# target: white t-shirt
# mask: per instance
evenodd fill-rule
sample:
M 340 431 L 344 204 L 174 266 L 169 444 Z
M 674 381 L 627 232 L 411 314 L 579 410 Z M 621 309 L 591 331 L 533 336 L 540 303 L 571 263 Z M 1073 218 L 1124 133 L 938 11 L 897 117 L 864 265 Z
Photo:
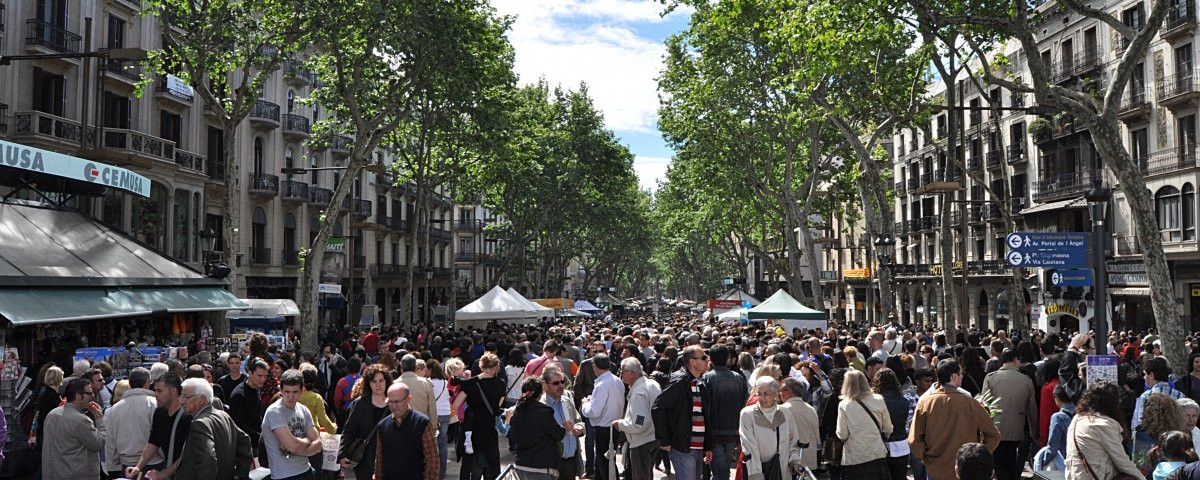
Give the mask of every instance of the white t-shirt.
M 274 432 L 278 428 L 285 428 L 295 437 L 299 439 L 307 439 L 308 431 L 314 427 L 314 422 L 310 411 L 304 405 L 297 403 L 294 408 L 287 408 L 281 400 L 277 400 L 266 409 L 261 427 L 264 446 L 267 454 L 271 472 L 273 478 L 285 478 L 303 474 L 312 469 L 308 457 L 289 453 L 284 450 Z
M 505 383 L 507 388 L 506 397 L 511 400 L 518 400 L 521 396 L 521 386 L 525 379 L 524 374 L 525 367 L 522 367 L 509 365 L 505 367 L 506 376 Z
M 451 405 L 451 395 L 448 389 L 448 384 L 447 380 L 441 379 L 436 379 L 430 378 L 432 385 L 435 397 L 438 416 L 450 415 Z M 435 421 L 438 419 L 430 419 Z

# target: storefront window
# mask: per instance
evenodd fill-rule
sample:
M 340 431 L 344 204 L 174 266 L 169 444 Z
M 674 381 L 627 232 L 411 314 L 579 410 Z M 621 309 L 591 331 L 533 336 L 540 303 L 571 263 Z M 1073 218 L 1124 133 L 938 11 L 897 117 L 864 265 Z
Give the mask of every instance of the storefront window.
M 190 203 L 191 193 L 185 190 L 176 190 L 174 197 L 175 201 L 173 207 L 173 232 L 172 236 L 173 244 L 172 255 L 177 259 L 183 261 L 190 261 L 188 253 L 188 243 L 190 224 L 189 216 L 190 212 Z
M 125 231 L 124 218 L 124 205 L 127 195 L 119 190 L 115 189 L 108 189 L 103 197 L 102 214 L 102 222 L 120 231 Z

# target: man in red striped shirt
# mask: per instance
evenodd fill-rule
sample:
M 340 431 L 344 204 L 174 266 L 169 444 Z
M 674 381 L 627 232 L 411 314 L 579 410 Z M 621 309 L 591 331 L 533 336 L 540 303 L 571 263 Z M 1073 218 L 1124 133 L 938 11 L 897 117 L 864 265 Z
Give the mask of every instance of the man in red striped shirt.
M 683 350 L 684 367 L 671 374 L 669 384 L 655 402 L 652 411 L 656 436 L 663 450 L 668 452 L 677 480 L 700 480 L 703 463 L 712 462 L 713 437 L 705 422 L 706 409 L 702 401 L 707 387 L 698 379 L 709 369 L 708 357 L 699 345 L 690 345 Z

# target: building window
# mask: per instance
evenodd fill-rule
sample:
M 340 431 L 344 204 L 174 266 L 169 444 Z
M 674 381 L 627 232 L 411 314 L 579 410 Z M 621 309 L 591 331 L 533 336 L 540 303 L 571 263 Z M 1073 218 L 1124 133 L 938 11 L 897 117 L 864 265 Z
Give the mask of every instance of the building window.
M 289 89 L 287 92 L 287 113 L 294 113 L 295 98 L 295 94 L 294 90 Z
M 130 99 L 127 97 L 115 94 L 111 92 L 104 91 L 104 123 L 105 127 L 114 128 L 129 129 L 131 125 L 131 111 L 132 105 Z
M 185 190 L 176 190 L 174 198 L 173 211 L 172 254 L 174 258 L 183 261 L 190 261 L 189 255 L 188 240 L 191 235 L 190 228 L 191 222 L 189 217 L 191 210 L 190 205 L 191 193 Z
M 260 207 L 256 207 L 253 211 L 252 218 L 251 249 L 251 259 L 252 263 L 269 263 L 269 252 L 265 249 L 267 244 L 266 237 L 267 217 L 264 210 Z
M 294 215 L 287 213 L 284 219 L 283 239 L 284 243 L 283 248 L 285 261 L 290 261 L 297 258 L 296 237 L 296 221 Z
M 1158 190 L 1155 196 L 1155 205 L 1156 215 L 1163 241 L 1177 242 L 1182 240 L 1180 202 L 1180 191 L 1172 186 L 1167 186 Z
M 256 137 L 254 141 L 253 154 L 253 158 L 254 174 L 260 174 L 264 172 L 264 160 L 265 162 L 264 153 L 264 147 L 262 139 Z
M 1182 193 L 1182 217 L 1183 241 L 1193 241 L 1196 239 L 1195 198 L 1195 191 L 1192 184 L 1186 183 L 1183 188 Z
M 111 49 L 123 48 L 125 44 L 124 40 L 125 36 L 125 28 L 126 24 L 125 20 L 115 15 L 110 14 L 108 18 L 108 30 L 107 47 Z
M 121 231 L 125 231 L 124 220 L 124 204 L 125 194 L 118 190 L 114 189 L 106 189 L 103 199 L 102 212 L 102 221 L 106 224 Z
M 60 75 L 56 75 L 35 67 L 33 71 L 33 110 L 63 117 L 65 106 L 65 78 Z
M 165 139 L 173 141 L 178 148 L 183 148 L 182 139 L 182 116 L 166 110 L 160 111 L 160 136 Z

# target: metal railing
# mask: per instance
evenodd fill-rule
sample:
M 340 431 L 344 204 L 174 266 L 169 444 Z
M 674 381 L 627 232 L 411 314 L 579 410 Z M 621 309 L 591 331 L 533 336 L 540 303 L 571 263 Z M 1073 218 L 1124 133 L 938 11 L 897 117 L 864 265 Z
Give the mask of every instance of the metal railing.
M 16 136 L 23 136 L 27 135 L 48 137 L 77 144 L 81 141 L 81 136 L 87 135 L 83 139 L 85 143 L 91 145 L 95 145 L 96 131 L 95 127 L 89 127 L 85 130 L 78 122 L 40 111 L 26 111 L 13 114 L 13 125 L 11 133 Z
M 278 122 L 280 121 L 280 105 L 261 99 L 257 99 L 249 115 L 253 119 L 263 119 Z
M 1122 95 L 1118 113 L 1123 114 L 1137 110 L 1147 106 L 1146 93 L 1144 87 L 1138 88 L 1131 88 Z
M 1055 83 L 1060 83 L 1065 81 L 1071 79 L 1075 72 L 1074 61 L 1073 57 L 1066 57 L 1057 62 L 1053 63 L 1051 71 L 1050 80 Z
M 341 135 L 337 135 L 333 137 L 330 146 L 333 151 L 347 154 L 351 151 L 353 143 L 353 139 L 347 136 Z
M 305 135 L 311 134 L 311 129 L 310 120 L 306 117 L 289 113 L 287 114 L 283 114 L 283 128 L 284 132 L 292 132 L 301 133 Z
M 284 180 L 282 183 L 282 197 L 285 199 L 293 199 L 306 201 L 310 198 L 309 187 L 308 183 L 292 180 Z
M 1025 147 L 1023 139 L 1021 141 L 1011 144 L 1007 147 L 1008 155 L 1008 164 L 1015 164 L 1023 162 L 1027 160 L 1025 153 Z
M 309 203 L 316 206 L 327 206 L 331 201 L 334 193 L 331 189 L 319 187 L 311 187 L 309 191 L 310 191 Z
M 1171 0 L 1171 4 L 1168 9 L 1168 13 L 1162 28 L 1162 35 L 1169 35 L 1173 33 L 1177 30 L 1183 29 L 1196 24 L 1196 10 L 1194 0 Z
M 103 145 L 107 148 L 123 150 L 135 154 L 171 162 L 176 162 L 174 151 L 175 144 L 171 141 L 133 130 L 117 128 L 105 128 L 103 136 L 104 140 Z
M 249 178 L 249 182 L 247 186 L 248 191 L 255 192 L 260 192 L 274 194 L 278 194 L 279 190 L 279 177 L 276 175 L 256 172 L 252 172 Z
M 1003 163 L 1001 151 L 997 150 L 992 150 L 985 153 L 985 158 L 986 166 L 989 170 L 999 168 Z
M 1116 256 L 1128 256 L 1139 255 L 1143 253 L 1141 245 L 1135 236 L 1129 235 L 1125 236 L 1115 236 Z
M 190 170 L 204 174 L 205 170 L 206 159 L 201 155 L 176 148 L 174 152 L 175 163 L 181 167 Z
M 1186 70 L 1166 77 L 1157 81 L 1157 86 L 1156 91 L 1159 102 L 1168 102 L 1178 97 L 1198 92 L 1197 70 Z
M 42 20 L 34 18 L 26 20 L 25 44 L 39 46 L 64 53 L 79 53 L 82 40 L 81 36 Z
M 1167 173 L 1197 166 L 1197 146 L 1193 144 L 1161 150 L 1153 153 L 1142 164 L 1143 175 L 1150 175 Z
M 1067 196 L 1080 195 L 1091 189 L 1092 171 L 1082 171 L 1059 174 L 1038 180 L 1035 184 L 1034 198 L 1038 203 Z
M 1076 53 L 1074 61 L 1074 73 L 1077 75 L 1083 75 L 1099 67 L 1101 62 L 1099 52 L 1095 49 L 1088 49 Z

